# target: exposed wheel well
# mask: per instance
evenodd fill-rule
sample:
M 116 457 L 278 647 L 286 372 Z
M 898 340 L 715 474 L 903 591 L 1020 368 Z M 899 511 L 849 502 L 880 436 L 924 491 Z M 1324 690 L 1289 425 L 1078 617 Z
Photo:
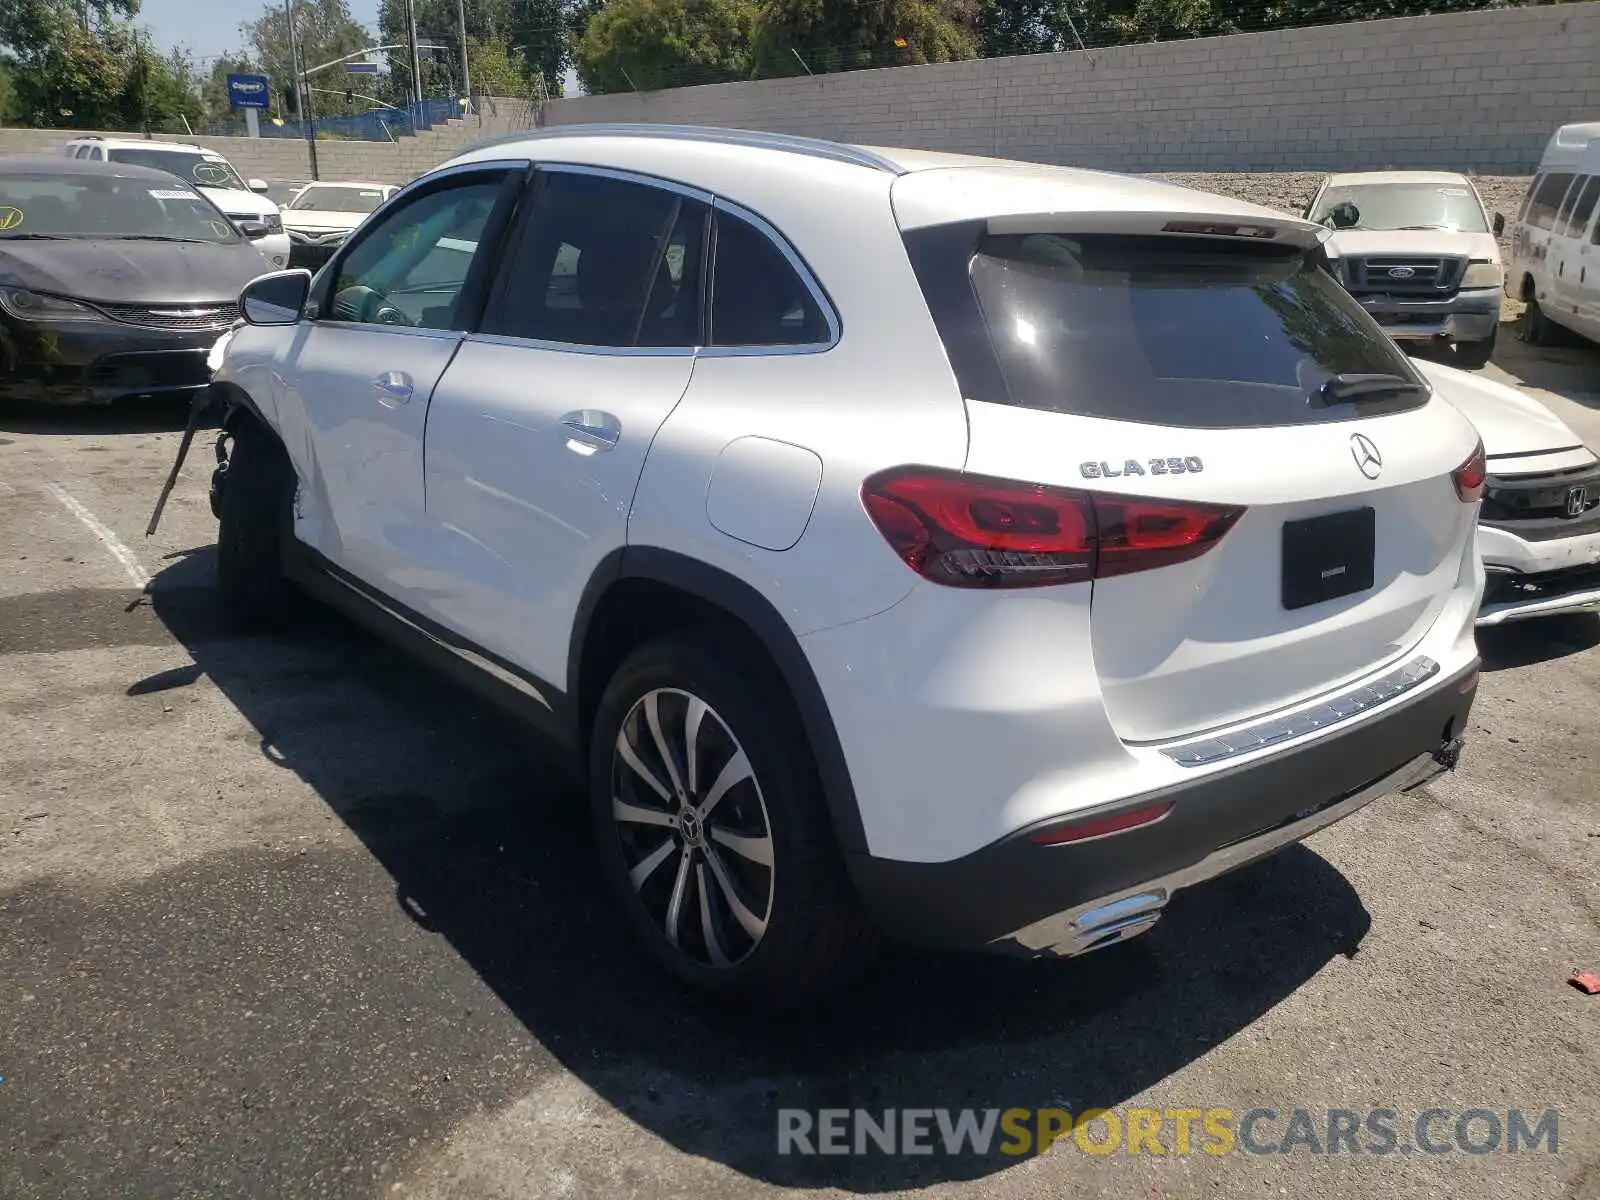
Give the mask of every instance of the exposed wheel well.
M 591 615 L 583 645 L 575 701 L 580 753 L 587 757 L 589 733 L 601 696 L 614 673 L 628 655 L 639 646 L 672 633 L 705 628 L 727 638 L 732 652 L 756 666 L 781 687 L 782 677 L 775 662 L 753 630 L 736 615 L 706 599 L 659 580 L 626 577 L 613 583 L 603 594 Z
M 849 769 L 824 695 L 798 640 L 775 608 L 749 586 L 711 567 L 653 547 L 628 550 L 632 564 L 606 584 L 574 631 L 568 692 L 572 737 L 582 763 L 587 761 L 590 733 L 602 694 L 617 668 L 634 649 L 656 638 L 693 629 L 710 630 L 741 671 L 763 677 L 764 693 L 782 705 L 816 770 L 838 842 L 847 851 L 866 852 L 865 835 Z
M 1527 302 L 1534 299 L 1536 293 L 1535 284 L 1531 274 L 1524 273 L 1519 288 L 1519 296 L 1522 301 Z

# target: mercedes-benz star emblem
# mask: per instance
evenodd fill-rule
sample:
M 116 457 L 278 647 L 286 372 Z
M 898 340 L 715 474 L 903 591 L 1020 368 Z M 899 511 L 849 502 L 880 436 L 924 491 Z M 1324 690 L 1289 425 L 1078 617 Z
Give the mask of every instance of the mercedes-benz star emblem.
M 1382 471 L 1382 457 L 1375 444 L 1363 434 L 1352 434 L 1350 441 L 1353 459 L 1364 476 L 1369 479 L 1376 479 Z

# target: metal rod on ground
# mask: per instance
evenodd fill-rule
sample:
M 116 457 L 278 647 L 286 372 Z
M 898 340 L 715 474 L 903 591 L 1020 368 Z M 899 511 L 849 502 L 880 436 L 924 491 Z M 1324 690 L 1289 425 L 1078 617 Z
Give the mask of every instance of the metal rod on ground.
M 808 65 L 796 49 L 791 46 L 791 52 L 796 59 L 805 71 L 809 77 L 814 74 Z

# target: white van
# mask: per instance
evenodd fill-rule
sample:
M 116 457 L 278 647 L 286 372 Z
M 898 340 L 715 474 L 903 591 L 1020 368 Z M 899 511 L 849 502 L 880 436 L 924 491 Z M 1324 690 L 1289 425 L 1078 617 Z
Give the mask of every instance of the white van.
M 1558 327 L 1600 342 L 1600 225 L 1595 216 L 1600 207 L 1600 122 L 1565 125 L 1550 139 L 1513 231 L 1506 293 L 1527 303 L 1521 329 L 1522 337 L 1531 344 L 1546 344 L 1559 335 Z

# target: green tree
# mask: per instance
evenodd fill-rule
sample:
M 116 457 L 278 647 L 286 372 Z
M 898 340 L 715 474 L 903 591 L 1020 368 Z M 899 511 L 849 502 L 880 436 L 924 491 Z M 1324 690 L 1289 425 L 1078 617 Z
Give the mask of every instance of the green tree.
M 559 94 L 563 77 L 571 61 L 568 16 L 562 0 L 469 0 L 465 9 L 473 90 L 479 94 L 528 95 L 533 78 L 541 73 L 551 94 Z M 460 28 L 455 0 L 413 0 L 419 40 L 446 46 L 446 52 L 422 66 L 426 95 L 451 94 L 459 89 Z M 384 43 L 405 43 L 407 38 L 405 1 L 383 0 L 379 10 L 379 32 Z M 496 59 L 485 60 L 497 86 L 491 87 L 479 79 L 473 56 L 495 45 L 503 47 L 506 61 L 519 65 L 516 80 L 497 70 Z M 408 66 L 403 53 L 392 56 L 393 69 L 401 73 L 400 86 L 404 91 Z
M 979 13 L 977 0 L 764 0 L 759 10 L 753 40 L 753 67 L 762 77 L 838 71 L 872 67 L 934 63 L 974 57 L 978 52 L 977 28 Z
M 528 67 L 521 53 L 496 40 L 481 40 L 468 37 L 468 59 L 473 91 L 481 95 L 504 96 L 519 96 L 527 85 Z
M 981 56 L 988 57 L 1028 54 L 1078 48 L 1076 38 L 1071 35 L 1073 20 L 1069 14 L 1066 0 L 1013 0 L 1003 3 L 990 1 L 981 8 L 978 20 L 978 32 Z
M 175 48 L 163 56 L 156 52 L 147 33 L 141 32 L 135 41 L 132 64 L 124 91 L 123 108 L 139 128 L 173 128 L 185 120 L 192 124 L 201 117 L 202 105 L 196 82 L 193 64 L 187 53 Z
M 723 82 L 749 76 L 750 42 L 757 14 L 752 0 L 610 0 L 590 18 L 575 51 L 577 73 L 584 90 L 591 93 L 654 89 L 691 83 Z
M 90 128 L 124 126 L 130 118 L 125 95 L 134 59 L 131 19 L 138 11 L 138 0 L 89 0 L 87 28 L 81 21 L 79 8 L 68 0 L 0 0 L 0 45 L 9 53 L 14 110 L 19 119 L 38 126 Z
M 1216 5 L 1212 0 L 1088 0 L 1086 11 L 1090 33 L 1085 35 L 1095 45 L 1131 43 L 1218 35 L 1237 32 L 1239 27 L 1233 20 L 1234 14 L 1242 11 L 1241 7 Z
M 347 0 L 294 0 L 294 28 L 298 38 L 302 69 L 312 68 L 372 44 L 372 35 L 352 18 Z M 269 3 L 257 19 L 240 27 L 249 48 L 250 56 L 268 78 L 271 87 L 288 109 L 296 93 L 293 73 L 287 16 L 281 4 Z M 311 79 L 312 86 L 335 88 L 343 83 L 342 72 L 329 84 L 329 72 Z M 313 102 L 313 112 L 318 111 L 319 103 Z

